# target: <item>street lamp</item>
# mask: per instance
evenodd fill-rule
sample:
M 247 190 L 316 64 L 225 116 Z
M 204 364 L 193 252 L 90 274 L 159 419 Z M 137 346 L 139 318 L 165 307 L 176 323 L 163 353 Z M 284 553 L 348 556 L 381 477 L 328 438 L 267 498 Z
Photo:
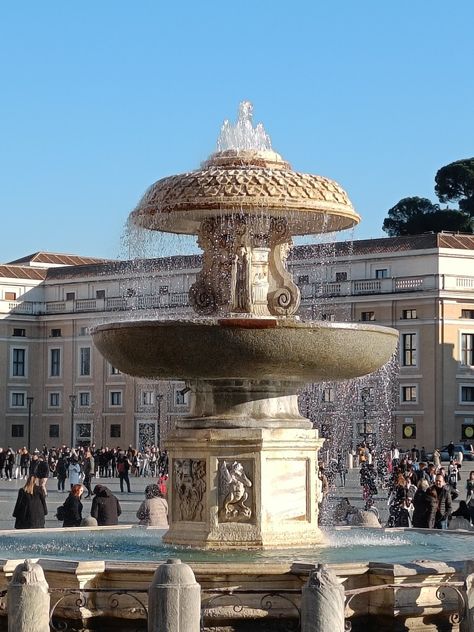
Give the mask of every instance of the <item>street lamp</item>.
M 34 396 L 27 396 L 28 416 L 28 425 L 27 440 L 28 452 L 31 452 L 31 425 L 32 409 L 32 405 L 34 400 Z
M 160 422 L 161 418 L 161 402 L 163 398 L 163 394 L 156 393 L 156 397 L 157 417 L 157 435 L 156 437 L 159 450 L 161 450 L 161 426 Z
M 70 403 L 71 417 L 71 437 L 70 446 L 71 450 L 73 449 L 74 445 L 74 418 L 75 408 L 77 396 L 73 394 L 72 394 L 70 395 L 69 396 Z

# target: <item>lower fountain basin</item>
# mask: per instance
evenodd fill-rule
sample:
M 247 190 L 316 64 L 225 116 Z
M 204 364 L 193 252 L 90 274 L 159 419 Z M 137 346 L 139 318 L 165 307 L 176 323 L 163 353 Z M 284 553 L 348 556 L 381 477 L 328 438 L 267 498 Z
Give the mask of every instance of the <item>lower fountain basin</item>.
M 371 373 L 387 362 L 395 351 L 398 340 L 398 332 L 390 328 L 372 325 L 347 323 L 303 322 L 287 319 L 263 319 L 239 326 L 231 326 L 232 319 L 224 321 L 208 320 L 185 321 L 149 320 L 123 321 L 99 325 L 92 332 L 94 342 L 101 353 L 113 366 L 130 375 L 152 378 L 173 379 L 265 379 L 293 381 L 303 383 L 319 381 L 348 379 Z
M 257 563 L 324 563 L 335 564 L 361 562 L 407 563 L 422 559 L 439 560 L 466 560 L 466 553 L 474 543 L 474 532 L 434 531 L 406 529 L 330 528 L 323 530 L 327 540 L 325 545 L 309 548 L 254 551 L 248 550 L 207 551 L 166 545 L 160 540 L 165 530 L 139 527 L 47 529 L 25 531 L 0 531 L 0 559 L 46 558 L 83 561 L 109 560 L 114 561 L 154 562 L 163 561 L 170 557 L 179 557 L 183 562 L 190 563 L 250 564 Z

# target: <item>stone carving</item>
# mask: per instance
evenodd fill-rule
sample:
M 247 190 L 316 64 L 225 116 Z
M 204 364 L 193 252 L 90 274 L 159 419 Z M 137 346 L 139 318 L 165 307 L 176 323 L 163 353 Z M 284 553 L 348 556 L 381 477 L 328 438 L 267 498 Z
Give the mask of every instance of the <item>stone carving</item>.
M 251 303 L 251 293 L 250 276 L 251 272 L 249 255 L 244 247 L 240 247 L 238 253 L 234 255 L 232 265 L 231 292 L 231 310 L 234 312 L 249 312 Z
M 177 516 L 177 520 L 202 522 L 205 504 L 206 482 L 206 462 L 203 460 L 185 459 L 177 459 L 173 461 L 173 484 L 175 493 L 173 506 L 174 508 L 174 515 Z
M 235 461 L 229 464 L 224 460 L 220 463 L 219 470 L 219 493 L 220 509 L 219 514 L 221 521 L 236 522 L 245 522 L 250 520 L 252 516 L 252 511 L 250 507 L 245 504 L 249 497 L 248 490 L 252 487 L 252 483 L 245 473 L 243 465 L 239 462 Z

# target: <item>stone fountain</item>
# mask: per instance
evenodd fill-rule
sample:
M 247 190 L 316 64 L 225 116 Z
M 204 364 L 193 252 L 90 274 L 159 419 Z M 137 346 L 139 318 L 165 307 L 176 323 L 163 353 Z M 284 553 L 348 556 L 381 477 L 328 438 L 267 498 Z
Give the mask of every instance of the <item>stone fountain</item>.
M 337 231 L 352 227 L 361 220 L 341 186 L 325 177 L 297 173 L 273 149 L 262 125 L 253 126 L 251 104 L 243 102 L 235 125 L 225 121 L 216 152 L 196 171 L 161 179 L 150 187 L 131 215 L 132 223 L 149 230 L 197 235 L 203 254 L 203 266 L 188 296 L 197 318 L 185 320 L 131 320 L 99 325 L 92 334 L 99 351 L 116 367 L 132 376 L 185 381 L 192 394 L 190 414 L 178 422 L 167 442 L 170 459 L 170 528 L 163 539 L 166 543 L 203 548 L 258 548 L 311 546 L 323 540 L 318 524 L 317 456 L 323 440 L 298 410 L 298 392 L 306 382 L 347 379 L 370 373 L 388 361 L 397 346 L 398 332 L 375 325 L 301 321 L 296 315 L 301 295 L 286 266 L 293 236 Z

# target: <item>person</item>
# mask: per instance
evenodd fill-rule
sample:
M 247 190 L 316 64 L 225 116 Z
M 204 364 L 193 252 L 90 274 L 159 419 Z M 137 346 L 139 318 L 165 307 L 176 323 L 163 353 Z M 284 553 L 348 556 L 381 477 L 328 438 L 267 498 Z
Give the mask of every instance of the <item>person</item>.
M 413 505 L 414 509 L 412 519 L 412 526 L 416 528 L 434 528 L 437 505 L 437 498 L 429 492 L 430 487 L 429 482 L 425 479 L 421 479 L 418 484 L 417 490 L 413 498 Z
M 449 516 L 451 515 L 452 503 L 451 495 L 445 483 L 444 477 L 440 474 L 437 474 L 435 478 L 435 483 L 434 490 L 436 491 L 437 499 L 437 508 L 435 522 L 435 529 L 447 529 Z
M 341 487 L 345 487 L 346 483 L 346 476 L 348 472 L 342 453 L 338 453 L 337 458 L 337 471 L 339 475 Z
M 145 489 L 145 499 L 141 504 L 136 514 L 140 525 L 157 527 L 165 529 L 168 528 L 168 504 L 160 490 L 159 486 L 155 484 L 150 484 Z
M 125 453 L 120 452 L 116 463 L 116 467 L 119 477 L 120 486 L 120 490 L 123 494 L 124 488 L 124 481 L 127 486 L 127 492 L 131 493 L 130 483 L 129 476 L 129 471 L 131 467 L 131 463 L 129 459 Z
M 474 525 L 474 470 L 469 472 L 469 476 L 466 482 L 466 504 L 469 509 L 470 513 L 470 518 L 473 525 Z
M 35 474 L 39 481 L 38 483 L 43 489 L 45 497 L 47 494 L 47 484 L 49 476 L 49 467 L 47 462 L 43 454 L 39 454 L 38 461 L 36 469 Z
M 93 490 L 94 497 L 92 503 L 90 515 L 97 520 L 98 526 L 112 526 L 118 524 L 118 518 L 121 514 L 121 507 L 119 501 L 107 487 L 102 485 L 96 485 Z
M 89 498 L 92 494 L 91 485 L 91 480 L 94 474 L 95 466 L 95 462 L 91 452 L 88 448 L 85 453 L 85 457 L 83 463 L 84 479 L 83 483 L 88 493 L 85 498 Z
M 15 529 L 25 529 L 44 528 L 45 524 L 45 517 L 48 513 L 45 496 L 43 488 L 38 485 L 38 479 L 34 476 L 29 476 L 26 481 L 24 487 L 20 488 L 14 510 L 12 515 L 15 519 Z
M 438 448 L 435 448 L 434 452 L 433 453 L 433 462 L 434 466 L 436 469 L 440 467 L 441 463 L 441 454 Z
M 449 455 L 449 460 L 451 463 L 454 459 L 455 447 L 453 441 L 451 441 L 447 447 L 448 457 Z
M 69 481 L 72 489 L 72 486 L 80 483 L 81 469 L 80 465 L 76 456 L 72 457 L 68 467 L 68 471 Z
M 70 492 L 64 503 L 64 516 L 63 527 L 75 527 L 80 526 L 82 519 L 82 512 L 83 506 L 81 502 L 81 497 L 85 488 L 80 484 L 74 484 L 71 488 Z
M 67 476 L 67 463 L 66 458 L 62 453 L 58 460 L 56 465 L 57 485 L 58 491 L 63 492 L 65 491 L 65 483 Z

